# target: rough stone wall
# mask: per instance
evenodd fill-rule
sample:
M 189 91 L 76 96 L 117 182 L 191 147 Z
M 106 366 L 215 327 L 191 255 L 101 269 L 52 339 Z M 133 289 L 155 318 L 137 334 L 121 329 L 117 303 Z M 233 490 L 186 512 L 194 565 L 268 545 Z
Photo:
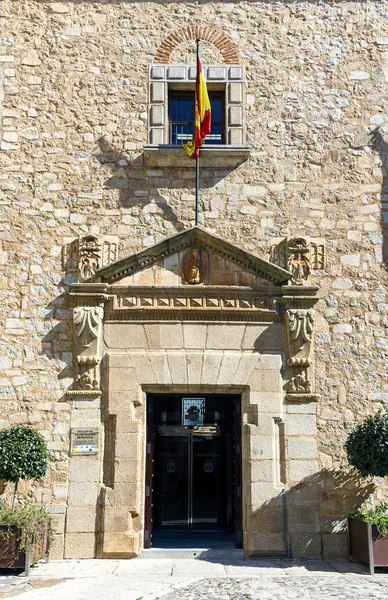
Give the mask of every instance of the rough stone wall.
M 237 45 L 246 74 L 245 119 L 246 141 L 251 147 L 250 164 L 234 171 L 202 169 L 201 209 L 200 222 L 215 233 L 259 255 L 268 256 L 271 237 L 301 234 L 326 238 L 327 269 L 314 275 L 322 290 L 316 347 L 317 391 L 322 394 L 318 415 L 321 480 L 321 523 L 326 533 L 339 530 L 354 495 L 363 496 L 363 487 L 337 469 L 344 463 L 343 442 L 352 424 L 388 401 L 386 374 L 388 310 L 385 263 L 388 253 L 384 229 L 387 218 L 387 96 L 388 60 L 387 2 L 337 2 L 332 4 L 237 2 L 57 2 L 3 0 L 0 5 L 0 167 L 1 347 L 0 368 L 1 427 L 28 422 L 44 432 L 54 459 L 47 479 L 36 495 L 51 505 L 61 527 L 66 507 L 70 407 L 62 398 L 70 383 L 72 352 L 70 316 L 61 257 L 63 238 L 91 231 L 120 236 L 120 256 L 147 246 L 194 223 L 194 170 L 145 168 L 141 149 L 147 142 L 147 68 L 164 39 L 174 30 L 191 24 L 205 24 L 223 31 Z M 188 45 L 174 52 L 183 63 Z

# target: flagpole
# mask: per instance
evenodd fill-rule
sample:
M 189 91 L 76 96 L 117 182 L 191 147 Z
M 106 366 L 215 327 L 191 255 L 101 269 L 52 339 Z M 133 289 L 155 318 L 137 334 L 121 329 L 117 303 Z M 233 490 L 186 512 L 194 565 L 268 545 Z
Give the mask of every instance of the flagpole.
M 196 181 L 195 204 L 195 225 L 198 225 L 199 207 L 199 149 L 198 147 L 196 157 Z M 196 59 L 197 71 L 196 76 L 197 86 L 199 85 L 198 78 L 199 77 L 198 68 L 199 52 L 200 40 L 196 38 Z

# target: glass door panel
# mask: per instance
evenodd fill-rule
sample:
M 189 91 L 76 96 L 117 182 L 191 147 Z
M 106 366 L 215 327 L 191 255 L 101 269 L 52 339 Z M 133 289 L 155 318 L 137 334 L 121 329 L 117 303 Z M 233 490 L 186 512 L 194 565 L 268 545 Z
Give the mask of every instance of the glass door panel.
M 192 441 L 192 484 L 191 493 L 192 499 L 191 503 L 192 513 L 192 529 L 205 531 L 220 530 L 225 530 L 227 525 L 227 458 L 225 450 L 225 437 L 220 435 L 216 436 L 196 436 L 193 432 Z
M 154 505 L 154 527 L 159 529 L 188 530 L 189 520 L 189 436 L 162 436 L 157 436 L 154 468 L 155 490 L 158 500 Z

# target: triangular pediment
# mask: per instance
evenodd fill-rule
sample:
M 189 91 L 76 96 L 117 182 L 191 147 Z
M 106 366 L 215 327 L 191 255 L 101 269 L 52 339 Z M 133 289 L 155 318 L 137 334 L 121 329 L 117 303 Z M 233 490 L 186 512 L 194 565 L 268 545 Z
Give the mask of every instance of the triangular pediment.
M 240 286 L 256 287 L 262 285 L 282 285 L 287 283 L 292 276 L 289 272 L 270 262 L 240 248 L 198 226 L 195 226 L 162 241 L 151 247 L 126 257 L 100 269 L 93 278 L 93 282 L 124 285 L 165 286 L 172 286 L 198 283 L 207 285 Z

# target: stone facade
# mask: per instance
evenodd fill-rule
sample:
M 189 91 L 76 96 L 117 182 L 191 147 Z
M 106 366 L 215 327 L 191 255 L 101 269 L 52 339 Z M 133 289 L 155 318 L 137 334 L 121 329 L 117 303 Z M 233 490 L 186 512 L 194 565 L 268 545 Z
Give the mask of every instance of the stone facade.
M 386 300 L 387 144 L 388 31 L 386 2 L 317 4 L 214 2 L 59 2 L 2 0 L 0 7 L 0 247 L 1 279 L 0 427 L 29 422 L 45 434 L 52 459 L 48 476 L 38 485 L 25 488 L 49 505 L 55 517 L 58 534 L 53 556 L 132 555 L 142 550 L 142 470 L 144 402 L 140 385 L 185 386 L 188 382 L 180 377 L 177 356 L 196 355 L 193 366 L 214 354 L 214 364 L 229 353 L 245 356 L 243 328 L 263 328 L 265 344 L 260 349 L 262 360 L 235 383 L 243 396 L 246 470 L 246 553 L 286 552 L 296 556 L 346 556 L 345 516 L 355 500 L 385 495 L 384 482 L 362 482 L 348 471 L 342 445 L 354 423 L 388 402 L 386 377 L 388 306 Z M 189 31 L 201 33 L 203 65 L 244 67 L 242 145 L 250 147 L 249 161 L 240 148 L 239 160 L 212 152 L 201 170 L 200 225 L 233 245 L 292 271 L 295 287 L 319 287 L 315 307 L 283 305 L 278 324 L 235 325 L 234 321 L 203 326 L 225 328 L 224 347 L 202 346 L 202 324 L 186 337 L 184 320 L 166 334 L 166 325 L 137 325 L 136 346 L 128 347 L 129 325 L 107 324 L 103 334 L 101 315 L 105 282 L 96 301 L 74 306 L 69 286 L 77 282 L 83 246 L 83 286 L 87 286 L 96 255 L 101 251 L 99 267 L 145 249 L 194 225 L 194 168 L 186 156 L 168 163 L 143 150 L 149 143 L 149 65 L 193 65 L 194 45 Z M 127 391 L 129 370 L 139 394 L 116 426 L 117 460 L 122 460 L 123 480 L 111 485 L 101 456 L 69 457 L 70 428 L 86 425 L 110 433 L 116 392 Z M 182 275 L 162 264 L 136 273 L 138 281 L 112 282 L 113 287 L 156 284 L 167 269 L 170 287 Z M 228 287 L 244 273 L 243 287 L 252 286 L 252 271 L 223 265 L 211 270 Z M 167 369 L 146 374 L 143 364 L 160 351 L 166 352 Z M 284 468 L 277 474 L 274 445 L 285 433 Z M 268 437 L 268 461 L 259 461 L 255 436 Z M 311 255 L 308 264 L 290 241 L 303 238 Z M 297 332 L 308 337 L 312 320 L 315 333 L 302 349 L 296 347 Z M 210 385 L 206 375 L 193 378 L 196 391 Z M 293 403 L 288 396 L 306 393 L 314 397 Z M 73 311 L 79 308 L 75 323 L 79 335 L 73 338 Z M 279 336 L 266 336 L 264 329 L 275 326 Z M 220 369 L 216 385 L 232 386 L 230 379 L 223 382 Z M 270 394 L 248 400 L 246 387 L 254 394 Z M 93 253 L 84 238 L 96 238 Z M 323 245 L 326 260 L 316 259 Z M 238 346 L 226 347 L 237 334 Z

